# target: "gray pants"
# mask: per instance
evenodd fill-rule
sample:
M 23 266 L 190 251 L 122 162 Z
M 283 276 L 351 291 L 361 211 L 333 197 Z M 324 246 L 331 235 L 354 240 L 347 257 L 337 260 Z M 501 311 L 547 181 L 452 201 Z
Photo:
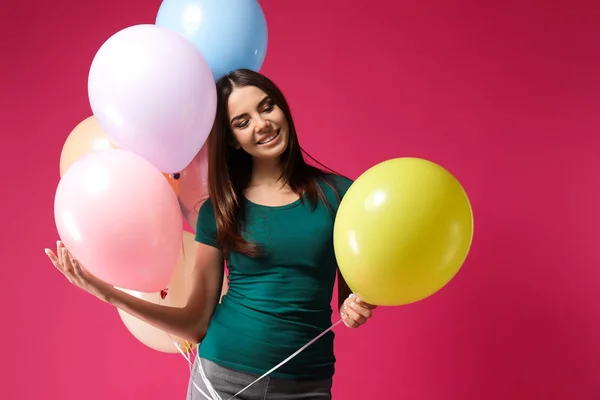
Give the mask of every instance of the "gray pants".
M 296 381 L 275 379 L 268 376 L 257 382 L 234 399 L 239 400 L 331 400 L 331 394 L 332 380 L 314 381 Z M 199 359 L 204 370 L 205 375 L 216 392 L 221 396 L 222 400 L 227 400 L 258 378 L 260 376 L 226 368 L 207 360 L 196 358 L 188 389 L 187 400 L 206 400 L 206 397 L 199 392 L 195 385 L 208 394 L 197 364 Z

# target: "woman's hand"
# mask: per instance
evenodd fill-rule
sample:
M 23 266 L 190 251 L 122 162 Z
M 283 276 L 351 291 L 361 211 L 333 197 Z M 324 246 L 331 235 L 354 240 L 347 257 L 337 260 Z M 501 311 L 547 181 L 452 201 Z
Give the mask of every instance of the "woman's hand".
M 95 277 L 82 267 L 78 261 L 73 258 L 73 257 L 65 247 L 61 241 L 57 241 L 57 250 L 55 255 L 49 248 L 44 250 L 56 268 L 74 285 L 99 298 L 104 301 L 107 301 L 106 297 L 109 290 L 113 288 L 105 282 Z
M 350 328 L 357 328 L 368 322 L 366 321 L 372 317 L 373 310 L 377 307 L 363 302 L 358 297 L 353 294 L 351 294 L 344 302 L 340 310 L 340 314 L 345 325 Z

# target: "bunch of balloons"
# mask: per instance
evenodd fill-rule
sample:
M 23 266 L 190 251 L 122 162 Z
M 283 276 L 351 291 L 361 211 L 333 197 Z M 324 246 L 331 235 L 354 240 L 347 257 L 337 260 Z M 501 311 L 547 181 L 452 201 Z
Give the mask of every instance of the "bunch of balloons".
M 64 143 L 60 160 L 60 180 L 56 192 L 54 205 L 55 221 L 61 240 L 86 269 L 99 278 L 121 289 L 152 301 L 178 305 L 187 296 L 186 271 L 193 256 L 190 243 L 191 235 L 183 230 L 183 220 L 194 229 L 199 205 L 207 196 L 207 157 L 205 145 L 216 114 L 216 80 L 230 71 L 241 68 L 260 70 L 266 54 L 267 36 L 266 20 L 257 0 L 163 0 L 157 14 L 155 24 L 143 24 L 126 27 L 108 38 L 98 50 L 91 64 L 88 79 L 88 95 L 92 114 L 73 129 Z M 178 351 L 155 338 L 157 331 L 130 316 L 120 313 L 125 324 L 135 337 L 148 346 L 161 351 L 174 352 Z

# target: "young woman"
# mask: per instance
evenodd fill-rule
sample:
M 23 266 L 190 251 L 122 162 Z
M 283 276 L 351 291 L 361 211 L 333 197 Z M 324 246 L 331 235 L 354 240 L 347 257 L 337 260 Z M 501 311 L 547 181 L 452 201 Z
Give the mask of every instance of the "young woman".
M 75 285 L 148 323 L 182 338 L 199 343 L 197 362 L 218 394 L 227 400 L 295 352 L 331 326 L 331 300 L 337 268 L 333 247 L 332 231 L 336 210 L 351 181 L 343 177 L 309 165 L 304 160 L 288 104 L 277 86 L 263 75 L 249 70 L 237 70 L 217 81 L 218 99 L 216 120 L 208 141 L 209 157 L 209 198 L 200 208 L 196 232 L 197 249 L 192 289 L 186 306 L 182 308 L 167 307 L 143 301 L 118 290 L 89 274 L 59 242 L 56 255 L 46 250 L 54 265 Z M 335 360 L 333 343 L 334 334 L 330 331 L 285 364 L 237 396 L 241 400 L 321 400 L 330 399 Z M 358 328 L 370 318 L 374 307 L 353 296 L 338 272 L 338 299 L 342 319 L 347 327 Z M 200 368 L 194 368 L 187 399 L 205 399 L 194 386 L 202 381 Z M 219 303 L 224 273 L 223 260 L 229 267 L 229 290 Z

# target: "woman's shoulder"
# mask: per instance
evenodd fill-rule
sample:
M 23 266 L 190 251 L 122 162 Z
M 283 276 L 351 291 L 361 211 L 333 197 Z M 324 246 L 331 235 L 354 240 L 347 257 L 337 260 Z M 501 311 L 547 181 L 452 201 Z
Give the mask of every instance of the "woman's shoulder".
M 212 203 L 210 198 L 206 198 L 200 206 L 196 224 L 196 241 L 215 247 L 218 247 L 217 242 L 217 229 L 216 220 Z
M 335 173 L 324 173 L 323 178 L 328 184 L 333 186 L 336 191 L 342 196 L 345 194 L 354 181 L 351 179 L 343 175 Z
M 215 219 L 214 210 L 212 202 L 210 197 L 208 197 L 204 200 L 203 200 L 198 211 L 198 219 L 202 219 L 206 220 L 206 219 L 214 221 Z
M 340 174 L 327 172 L 322 174 L 319 180 L 319 183 L 324 194 L 330 203 L 334 204 L 338 204 L 342 199 L 354 181 L 347 177 Z

